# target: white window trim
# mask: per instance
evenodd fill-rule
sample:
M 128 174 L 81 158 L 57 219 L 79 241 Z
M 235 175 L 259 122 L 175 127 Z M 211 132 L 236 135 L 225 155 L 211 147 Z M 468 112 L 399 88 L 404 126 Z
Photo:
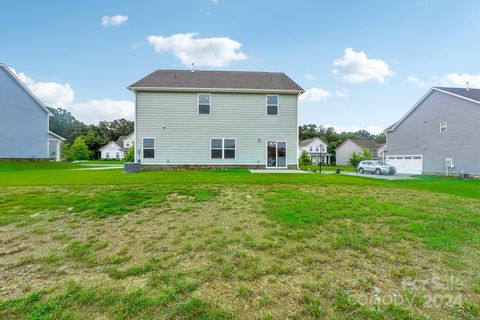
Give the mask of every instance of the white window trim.
M 198 93 L 197 96 L 197 114 L 201 116 L 207 116 L 212 114 L 212 97 L 210 93 Z M 201 94 L 205 94 L 209 96 L 209 113 L 207 114 L 201 114 L 200 111 L 200 102 L 199 98 Z
M 448 130 L 448 124 L 445 120 L 445 122 L 440 122 L 440 126 L 439 128 L 441 133 L 447 132 Z M 441 130 L 444 128 L 446 130 Z
M 277 168 L 283 169 L 288 168 L 288 143 L 286 140 L 266 139 L 265 148 L 265 167 L 268 169 L 279 169 Z M 268 164 L 268 143 L 271 142 L 275 142 L 276 144 L 276 151 L 277 165 L 274 167 L 269 167 Z M 281 142 L 285 142 L 286 156 L 285 166 L 283 167 L 279 167 L 278 164 L 278 143 Z
M 210 154 L 210 159 L 213 160 L 235 160 L 237 157 L 237 152 L 238 148 L 237 146 L 237 142 L 236 138 L 225 138 L 215 137 L 211 137 L 210 140 L 209 150 Z M 235 157 L 233 158 L 225 158 L 225 147 L 224 140 L 234 140 L 235 142 L 235 148 L 227 148 L 227 150 L 235 150 Z M 222 154 L 222 158 L 213 158 L 212 155 L 212 149 L 219 150 L 221 149 L 219 148 L 212 148 L 212 140 L 216 140 L 215 139 L 221 140 L 222 142 L 222 148 L 221 146 Z
M 276 94 L 268 94 L 265 96 L 266 106 L 266 115 L 269 117 L 275 116 L 279 116 L 280 112 L 280 96 Z M 268 97 L 271 96 L 276 96 L 277 98 L 277 114 L 273 115 L 269 115 L 268 112 L 268 105 L 269 107 L 268 101 Z
M 156 157 L 156 139 L 153 137 L 142 137 L 142 147 L 141 157 L 142 161 L 144 159 L 150 160 L 148 159 L 155 159 Z M 153 139 L 153 148 L 147 148 L 145 149 L 149 149 L 147 150 L 153 149 L 154 153 L 154 154 L 153 158 L 144 158 L 144 149 L 145 151 L 144 144 L 144 140 L 147 139 Z

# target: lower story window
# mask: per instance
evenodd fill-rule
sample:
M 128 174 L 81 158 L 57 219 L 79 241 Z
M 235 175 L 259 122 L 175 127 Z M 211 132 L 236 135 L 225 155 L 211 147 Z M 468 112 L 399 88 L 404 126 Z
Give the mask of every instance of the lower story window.
M 236 139 L 232 138 L 216 138 L 211 140 L 211 159 L 235 159 L 236 155 Z
M 110 153 L 108 152 L 106 152 L 106 158 L 109 158 Z
M 155 158 L 155 151 L 154 147 L 155 143 L 154 142 L 154 138 L 143 138 L 142 144 L 143 148 L 142 147 L 143 157 L 144 159 Z

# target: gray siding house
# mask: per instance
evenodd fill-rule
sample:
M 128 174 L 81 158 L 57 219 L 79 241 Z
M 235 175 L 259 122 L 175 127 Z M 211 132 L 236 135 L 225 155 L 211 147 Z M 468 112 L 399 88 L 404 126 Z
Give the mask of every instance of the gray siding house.
M 144 168 L 213 168 L 247 167 L 252 168 L 297 168 L 298 164 L 297 146 L 298 140 L 297 119 L 298 115 L 297 98 L 304 90 L 283 73 L 222 71 L 157 70 L 127 88 L 135 92 L 135 160 L 141 162 Z
M 369 150 L 371 158 L 375 159 L 379 158 L 378 152 L 382 147 L 382 145 L 375 142 L 375 141 L 371 140 L 351 139 L 346 139 L 336 150 L 336 165 L 349 165 L 349 161 L 353 153 L 353 152 L 357 153 L 362 153 L 364 149 Z
M 480 89 L 434 87 L 427 92 L 399 121 L 385 130 L 387 140 L 386 153 L 386 161 L 397 167 L 397 172 L 435 174 L 455 174 L 463 170 L 475 175 L 480 175 L 480 146 L 479 142 L 480 130 Z
M 48 110 L 16 76 L 6 65 L 0 63 L 0 159 L 45 159 L 60 160 L 60 145 L 63 138 L 49 131 L 49 117 L 51 114 Z

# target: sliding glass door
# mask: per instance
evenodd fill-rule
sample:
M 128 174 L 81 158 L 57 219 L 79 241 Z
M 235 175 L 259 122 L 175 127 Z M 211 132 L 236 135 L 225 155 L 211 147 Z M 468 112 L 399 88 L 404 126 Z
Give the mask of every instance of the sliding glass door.
M 267 141 L 267 168 L 287 168 L 287 145 L 285 141 Z

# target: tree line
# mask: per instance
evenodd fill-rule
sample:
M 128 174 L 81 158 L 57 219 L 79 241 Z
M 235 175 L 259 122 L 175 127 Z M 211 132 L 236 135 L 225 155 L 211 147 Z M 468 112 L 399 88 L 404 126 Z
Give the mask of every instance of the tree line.
M 49 111 L 54 115 L 50 119 L 50 130 L 66 139 L 62 144 L 62 157 L 77 160 L 74 158 L 89 159 L 98 159 L 100 156 L 100 149 L 111 141 L 116 141 L 121 136 L 126 136 L 130 134 L 134 131 L 134 122 L 124 119 L 120 119 L 112 121 L 102 121 L 97 125 L 88 125 L 78 120 L 67 110 L 60 108 L 54 108 L 48 107 Z

